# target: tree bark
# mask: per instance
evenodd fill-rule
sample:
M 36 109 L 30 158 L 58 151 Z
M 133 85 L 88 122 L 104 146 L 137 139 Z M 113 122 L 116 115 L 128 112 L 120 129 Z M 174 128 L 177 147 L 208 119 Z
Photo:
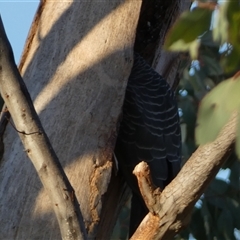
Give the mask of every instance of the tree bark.
M 61 232 L 62 239 L 86 239 L 86 233 L 81 212 L 79 210 L 79 204 L 77 203 L 75 193 L 67 178 L 43 128 L 33 105 L 30 95 L 16 66 L 11 46 L 8 40 L 0 16 L 0 89 L 1 95 L 4 100 L 11 115 L 15 126 L 14 127 L 18 133 L 27 154 L 31 160 L 46 191 L 50 200 L 58 221 Z
M 179 80 L 178 75 L 179 64 L 181 59 L 180 55 L 175 53 L 167 52 L 162 49 L 165 38 L 168 30 L 173 24 L 182 12 L 189 9 L 190 5 L 190 1 L 184 1 L 180 0 L 176 1 L 163 0 L 152 0 L 154 1 L 143 0 L 140 18 L 138 24 L 134 49 L 142 55 L 153 68 L 163 76 L 167 77 L 165 78 L 171 86 Z M 131 192 L 124 182 L 123 176 L 113 174 L 109 186 L 106 196 L 106 204 L 103 208 L 102 215 L 104 216 L 108 215 L 108 218 L 100 218 L 100 227 L 102 231 L 99 231 L 97 235 L 97 239 L 108 239 L 116 220 L 116 217 L 123 206 L 129 198 Z M 154 34 L 158 36 L 156 40 L 151 34 L 151 29 L 149 34 L 145 31 L 146 25 L 155 21 L 152 17 L 155 14 L 158 21 L 156 24 L 160 31 Z M 109 209 L 115 209 L 111 216 L 109 214 Z M 155 7 L 159 5 L 159 9 Z M 158 57 L 162 55 L 162 59 Z
M 124 198 L 121 194 L 128 195 L 128 191 L 123 192 L 124 187 L 121 178 L 116 178 L 112 171 L 112 153 L 116 136 L 116 127 L 123 100 L 127 79 L 131 69 L 132 51 L 137 21 L 140 10 L 141 1 L 120 0 L 107 2 L 90 1 L 70 2 L 59 1 L 53 2 L 46 0 L 41 3 L 34 20 L 24 50 L 19 68 L 34 101 L 35 106 L 45 129 L 73 186 L 82 211 L 89 238 L 105 239 L 109 238 L 109 234 L 114 217 L 109 216 L 109 212 L 114 215 L 120 198 Z M 1 198 L 0 213 L 1 224 L 0 237 L 8 239 L 49 238 L 58 239 L 60 236 L 49 200 L 30 162 L 28 162 L 16 132 L 9 124 L 4 135 L 4 151 L 0 168 L 0 194 Z M 167 26 L 162 32 L 158 44 L 154 49 L 155 60 L 151 62 L 160 74 L 168 77 L 170 84 L 176 75 L 176 71 L 169 71 L 173 66 L 177 66 L 180 60 L 174 55 L 167 59 L 168 54 L 162 52 L 162 44 L 167 30 L 180 13 L 190 5 L 189 1 L 178 1 L 172 3 L 173 14 L 169 10 L 161 21 Z M 163 60 L 158 68 L 159 57 Z M 172 20 L 166 23 L 168 17 Z
M 136 26 L 141 5 L 141 1 L 118 0 L 105 2 L 93 1 L 42 1 L 35 17 L 25 48 L 19 68 L 28 88 L 38 114 L 65 171 L 73 187 L 81 209 L 89 238 L 94 238 L 97 234 L 100 217 L 112 171 L 112 151 L 115 143 L 116 133 L 116 128 L 124 96 L 125 89 L 132 63 L 132 52 Z M 0 237 L 4 239 L 27 239 L 31 238 L 60 239 L 60 234 L 50 201 L 46 194 L 31 163 L 27 160 L 27 156 L 14 128 L 8 123 L 3 139 L 4 149 L 0 172 L 0 194 L 1 198 L 0 213 L 1 224 Z
M 192 210 L 196 202 L 201 196 L 208 185 L 217 173 L 230 154 L 235 140 L 238 113 L 234 113 L 231 119 L 222 130 L 217 139 L 213 142 L 199 147 L 185 164 L 180 172 L 172 182 L 161 192 L 150 184 L 148 180 L 148 168 L 146 168 L 145 164 L 141 163 L 134 169 L 135 173 L 138 178 L 139 185 L 150 212 L 144 219 L 130 240 L 143 240 L 147 239 L 151 240 L 164 239 L 171 239 L 181 230 L 187 226 L 190 220 Z

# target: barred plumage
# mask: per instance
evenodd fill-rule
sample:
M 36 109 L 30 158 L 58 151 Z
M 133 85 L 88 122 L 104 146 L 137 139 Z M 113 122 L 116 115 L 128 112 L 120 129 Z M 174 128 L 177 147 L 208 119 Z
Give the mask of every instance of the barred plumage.
M 117 158 L 119 162 L 120 168 L 125 176 L 126 180 L 133 191 L 132 208 L 133 213 L 136 217 L 138 209 L 140 203 L 136 203 L 136 199 L 142 202 L 135 177 L 132 173 L 133 169 L 140 161 L 145 161 L 149 164 L 154 184 L 162 189 L 173 179 L 180 170 L 181 160 L 181 142 L 180 129 L 177 105 L 174 95 L 167 82 L 145 62 L 145 60 L 137 54 L 134 54 L 134 64 L 128 82 L 123 108 L 123 118 L 120 127 L 115 152 Z M 142 219 L 138 219 L 136 223 L 131 223 L 131 227 L 130 232 L 133 233 L 138 224 Z M 137 218 L 142 218 L 145 216 L 141 216 Z M 145 214 L 147 213 L 145 208 Z

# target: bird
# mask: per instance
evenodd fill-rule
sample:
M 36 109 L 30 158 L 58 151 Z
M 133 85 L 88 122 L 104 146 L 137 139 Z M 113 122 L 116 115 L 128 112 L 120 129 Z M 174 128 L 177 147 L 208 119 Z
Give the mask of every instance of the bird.
M 148 212 L 148 210 L 141 195 L 136 178 L 132 173 L 135 166 L 142 161 L 146 161 L 149 166 L 153 183 L 157 187 L 163 190 L 179 172 L 181 167 L 181 135 L 180 126 L 177 103 L 174 93 L 165 79 L 152 68 L 138 53 L 134 53 L 134 60 L 132 69 L 128 81 L 122 109 L 122 119 L 120 123 L 118 134 L 115 147 L 115 155 L 118 161 L 119 169 L 132 191 L 129 231 L 129 238 L 133 234 L 141 222 Z

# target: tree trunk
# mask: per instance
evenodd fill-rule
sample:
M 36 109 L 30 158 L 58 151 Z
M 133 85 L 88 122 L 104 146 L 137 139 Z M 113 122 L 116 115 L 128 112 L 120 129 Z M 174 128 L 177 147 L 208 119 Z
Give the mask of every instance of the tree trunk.
M 61 235 L 63 239 L 86 239 L 87 236 L 84 222 L 74 190 L 71 185 L 48 138 L 37 114 L 29 93 L 23 80 L 15 63 L 11 46 L 7 38 L 2 21 L 0 16 L 0 88 L 1 96 L 4 100 L 7 107 L 1 117 L 7 120 L 11 117 L 15 126 L 14 127 L 18 134 L 22 142 L 24 149 L 35 168 L 49 198 L 59 224 Z M 7 116 L 6 112 L 9 111 Z
M 103 197 L 107 190 L 112 171 L 112 153 L 116 136 L 116 128 L 123 99 L 124 93 L 132 62 L 132 52 L 136 27 L 142 1 L 124 1 L 118 0 L 105 2 L 93 1 L 56 1 L 43 1 L 40 5 L 31 28 L 19 68 L 25 81 L 43 125 L 73 187 L 81 208 L 89 238 L 94 238 L 97 234 L 100 217 L 106 198 Z M 16 131 L 11 124 L 8 124 L 3 138 L 4 152 L 1 160 L 0 177 L 0 194 L 1 198 L 0 213 L 1 224 L 0 235 L 1 239 L 60 239 L 60 232 L 50 202 L 31 163 L 28 159 Z
M 124 97 L 125 89 L 132 63 L 132 52 L 139 13 L 142 2 L 129 0 L 101 1 L 61 1 L 53 2 L 49 0 L 44 0 L 40 5 L 32 25 L 24 50 L 19 68 L 25 81 L 43 125 L 73 187 L 83 215 L 89 238 L 108 239 L 124 197 L 129 194 L 120 176 L 116 177 L 113 167 L 112 155 L 116 137 L 120 111 Z M 0 162 L 0 195 L 1 199 L 0 212 L 1 227 L 0 232 L 0 239 L 60 239 L 60 232 L 50 202 L 31 163 L 27 158 L 16 131 L 11 124 L 8 124 L 3 139 L 4 149 L 3 156 Z M 172 76 L 167 80 L 171 83 L 176 76 L 176 71 L 168 71 L 179 64 L 179 60 L 175 54 L 164 53 L 161 49 L 167 30 L 182 11 L 188 8 L 190 1 L 157 0 L 151 1 L 143 0 L 144 5 L 141 10 L 142 18 L 138 27 L 138 32 L 148 24 L 148 17 L 155 14 L 149 14 L 148 9 L 154 9 L 156 4 L 162 4 L 158 27 L 159 31 L 154 37 L 148 36 L 155 41 L 146 44 L 137 42 L 135 47 L 163 76 Z

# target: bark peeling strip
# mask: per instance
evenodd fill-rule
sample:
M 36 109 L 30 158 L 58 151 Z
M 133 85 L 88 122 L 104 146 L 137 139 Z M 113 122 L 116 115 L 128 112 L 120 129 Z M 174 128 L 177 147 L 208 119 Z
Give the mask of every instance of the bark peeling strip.
M 92 220 L 90 224 L 86 226 L 89 231 L 93 233 L 95 227 L 96 227 L 100 219 L 100 215 L 102 207 L 102 197 L 106 192 L 110 181 L 112 169 L 112 162 L 110 161 L 106 161 L 106 163 L 101 166 L 96 166 L 93 171 L 93 172 L 90 177 L 90 209 Z

